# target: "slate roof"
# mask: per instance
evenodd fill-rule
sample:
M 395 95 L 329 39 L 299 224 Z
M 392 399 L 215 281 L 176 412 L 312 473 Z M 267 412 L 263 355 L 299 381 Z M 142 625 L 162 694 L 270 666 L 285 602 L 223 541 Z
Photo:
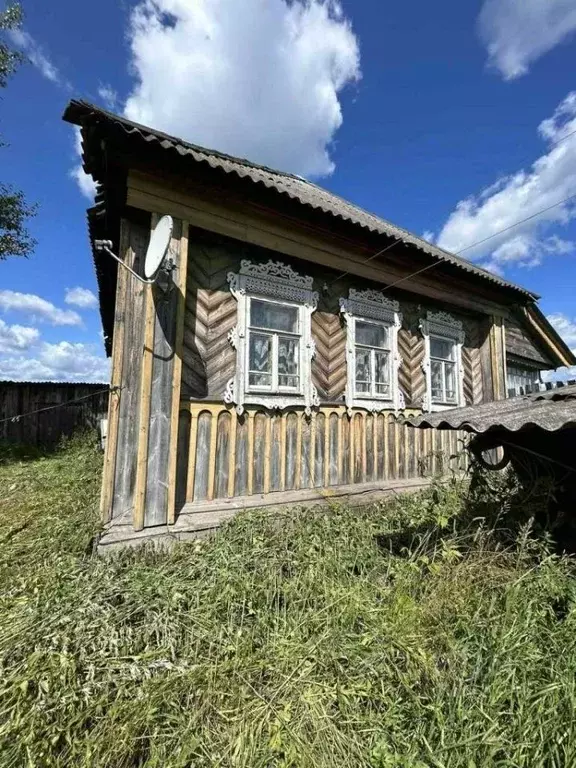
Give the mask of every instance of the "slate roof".
M 540 298 L 526 289 L 489 272 L 456 255 L 444 250 L 389 222 L 298 176 L 266 167 L 241 158 L 234 157 L 211 149 L 207 149 L 124 118 L 81 100 L 72 100 L 64 112 L 64 119 L 76 125 L 107 123 L 121 129 L 125 134 L 150 146 L 154 145 L 222 171 L 251 181 L 299 203 L 303 206 L 320 211 L 332 218 L 338 218 L 370 232 L 387 236 L 401 243 L 410 244 L 439 261 L 446 262 L 482 279 L 521 294 L 524 301 Z
M 500 431 L 519 432 L 537 427 L 550 432 L 576 427 L 576 382 L 569 385 L 510 399 L 461 408 L 420 416 L 406 421 L 411 426 L 421 428 L 435 428 L 445 430 L 461 430 L 476 433 Z

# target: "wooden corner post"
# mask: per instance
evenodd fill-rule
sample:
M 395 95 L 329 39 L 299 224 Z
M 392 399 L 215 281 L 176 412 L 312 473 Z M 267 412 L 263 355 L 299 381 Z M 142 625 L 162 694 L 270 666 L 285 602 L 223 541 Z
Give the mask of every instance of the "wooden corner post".
M 170 254 L 175 266 L 169 289 L 165 290 L 158 284 L 145 287 L 145 306 L 143 326 L 142 365 L 138 420 L 137 462 L 133 517 L 134 530 L 175 522 L 175 492 L 181 370 L 181 360 L 184 320 L 188 242 L 188 223 L 175 219 Z M 152 215 L 152 231 L 159 219 L 159 215 Z
M 506 352 L 505 329 L 504 319 L 499 316 L 493 316 L 492 319 L 489 338 L 490 340 L 490 357 L 493 400 L 500 400 L 506 398 Z

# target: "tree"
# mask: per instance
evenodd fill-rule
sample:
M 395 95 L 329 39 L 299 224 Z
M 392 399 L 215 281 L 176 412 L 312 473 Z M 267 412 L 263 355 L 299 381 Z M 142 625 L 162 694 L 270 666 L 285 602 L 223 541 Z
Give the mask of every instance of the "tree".
M 15 190 L 12 186 L 0 181 L 0 261 L 10 256 L 26 256 L 31 252 L 36 242 L 29 234 L 25 225 L 27 217 L 35 215 L 36 207 L 27 205 L 22 192 Z M 6 87 L 9 78 L 15 71 L 24 58 L 21 53 L 10 48 L 6 42 L 0 39 L 0 88 Z M 10 5 L 5 11 L 0 12 L 0 32 L 20 28 L 23 18 L 22 10 L 19 4 Z M 0 140 L 0 146 L 4 145 Z

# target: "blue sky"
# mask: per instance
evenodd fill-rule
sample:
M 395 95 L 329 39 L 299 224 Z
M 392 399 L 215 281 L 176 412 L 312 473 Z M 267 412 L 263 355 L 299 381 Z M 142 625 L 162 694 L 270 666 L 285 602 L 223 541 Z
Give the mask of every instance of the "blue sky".
M 0 134 L 10 145 L 1 149 L 1 180 L 18 186 L 40 209 L 30 228 L 39 242 L 33 257 L 0 262 L 0 378 L 101 380 L 107 375 L 97 307 L 92 295 L 96 290 L 85 220 L 91 185 L 79 170 L 74 130 L 60 118 L 69 97 L 82 97 L 195 142 L 306 175 L 346 198 L 455 252 L 576 192 L 576 133 L 576 42 L 576 8 L 572 0 L 496 0 L 390 3 L 362 0 L 335 2 L 266 0 L 102 0 L 98 3 L 26 1 L 24 32 L 12 40 L 31 58 L 12 80 L 0 100 Z M 572 347 L 576 348 L 576 208 L 574 201 L 463 254 L 543 295 L 541 306 Z

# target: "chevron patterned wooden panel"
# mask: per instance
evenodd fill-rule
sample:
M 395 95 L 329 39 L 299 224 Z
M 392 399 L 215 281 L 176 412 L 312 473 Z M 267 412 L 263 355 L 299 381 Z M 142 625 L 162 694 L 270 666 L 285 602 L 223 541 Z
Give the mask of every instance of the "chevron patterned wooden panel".
M 479 321 L 468 320 L 464 322 L 465 332 L 465 342 L 462 349 L 462 360 L 464 372 L 464 380 L 463 385 L 465 401 L 467 405 L 478 404 L 483 401 L 483 392 L 481 358 L 481 329 Z
M 412 405 L 420 407 L 426 391 L 426 384 L 422 364 L 425 353 L 424 339 L 419 329 L 420 311 L 417 305 L 409 303 L 401 303 L 401 311 L 403 320 L 402 325 L 398 333 L 398 347 L 401 358 L 401 363 L 399 371 L 399 386 L 405 397 L 407 405 Z
M 236 353 L 226 337 L 236 322 L 237 305 L 228 288 L 227 272 L 237 269 L 242 254 L 240 248 L 237 252 L 229 246 L 203 242 L 195 237 L 195 233 L 191 231 L 190 236 L 183 357 L 182 382 L 184 396 L 200 398 L 211 396 L 221 399 L 228 380 L 234 376 L 236 359 Z
M 334 298 L 329 304 L 321 303 L 319 307 L 312 315 L 312 334 L 316 344 L 316 354 L 312 361 L 312 378 L 321 399 L 334 402 L 342 399 L 345 390 L 347 373 L 346 362 L 346 332 L 341 319 L 337 302 Z

